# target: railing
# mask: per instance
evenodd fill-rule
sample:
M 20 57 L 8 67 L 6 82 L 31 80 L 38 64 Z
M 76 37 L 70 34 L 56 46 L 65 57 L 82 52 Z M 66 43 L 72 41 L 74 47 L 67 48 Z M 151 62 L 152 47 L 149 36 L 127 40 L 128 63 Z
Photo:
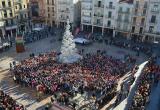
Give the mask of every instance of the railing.
M 148 31 L 144 31 L 144 33 L 153 34 L 160 35 L 160 32 L 149 31 L 148 29 Z
M 92 10 L 92 8 L 91 7 L 87 8 L 89 7 L 82 7 L 83 10 Z
M 94 16 L 99 17 L 103 17 L 103 15 L 95 14 L 94 15 Z
M 99 23 L 95 22 L 92 24 L 99 26 L 103 26 L 103 23 Z
M 82 19 L 82 23 L 91 24 L 91 21 L 83 20 Z
M 126 14 L 130 14 L 130 11 L 126 11 L 118 10 L 118 13 Z
M 92 0 L 82 0 L 82 2 L 85 2 L 92 3 Z
M 114 19 L 114 16 L 110 16 L 106 15 L 105 17 L 109 19 Z
M 100 8 L 104 8 L 104 5 L 99 5 L 101 6 L 95 5 L 94 4 L 95 7 Z
M 82 18 L 83 16 L 86 17 L 91 17 L 91 15 L 88 15 L 82 14 Z
M 151 12 L 157 14 L 160 12 L 160 10 L 151 9 Z
M 106 8 L 111 9 L 115 9 L 115 6 L 109 5 L 110 6 L 106 6 Z

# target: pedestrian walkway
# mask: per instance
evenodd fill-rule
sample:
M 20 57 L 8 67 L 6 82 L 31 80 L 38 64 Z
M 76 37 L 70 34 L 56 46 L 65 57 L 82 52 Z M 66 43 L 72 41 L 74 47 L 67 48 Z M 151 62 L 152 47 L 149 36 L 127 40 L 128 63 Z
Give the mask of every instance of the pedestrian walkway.
M 143 69 L 147 63 L 149 61 L 145 61 L 145 62 L 140 65 L 139 64 L 139 68 L 137 72 L 136 74 L 135 72 L 135 80 L 133 84 L 131 85 L 130 92 L 127 98 L 121 102 L 118 106 L 113 109 L 116 110 L 128 110 L 128 108 L 132 102 L 135 92 L 137 88 L 140 77 L 141 74 Z
M 147 105 L 147 110 L 159 110 L 160 108 L 159 109 L 160 105 L 159 106 L 160 99 L 160 80 L 158 84 L 158 85 L 152 89 L 149 102 L 150 102 L 148 106 Z

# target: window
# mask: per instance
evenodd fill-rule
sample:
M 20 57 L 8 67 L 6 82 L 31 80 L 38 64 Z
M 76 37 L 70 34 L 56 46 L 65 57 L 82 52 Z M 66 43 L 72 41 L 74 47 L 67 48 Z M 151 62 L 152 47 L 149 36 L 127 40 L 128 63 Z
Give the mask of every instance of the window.
M 110 27 L 111 25 L 111 21 L 108 21 L 107 23 L 107 27 Z
M 130 8 L 127 8 L 126 12 L 129 13 L 130 12 Z
M 9 0 L 8 5 L 10 8 L 11 6 L 11 2 Z
M 156 16 L 154 15 L 152 15 L 151 19 L 151 23 L 155 23 L 156 21 Z
M 146 15 L 146 9 L 143 10 L 143 15 Z
M 52 5 L 54 5 L 54 0 L 52 0 Z
M 5 1 L 2 1 L 2 5 L 4 9 L 6 6 Z
M 136 1 L 136 8 L 140 7 L 139 6 L 139 1 Z
M 142 18 L 141 21 L 141 25 L 144 25 L 145 21 L 145 18 Z
M 4 17 L 7 18 L 7 13 L 5 9 L 4 12 Z
M 144 8 L 147 8 L 147 2 L 145 0 Z
M 25 8 L 26 8 L 25 4 L 24 7 Z
M 47 4 L 49 5 L 49 0 L 47 0 Z
M 50 12 L 50 8 L 48 6 L 48 12 Z
M 9 24 L 7 19 L 5 22 L 6 26 L 10 25 Z
M 11 19 L 10 22 L 11 25 L 14 25 L 13 19 Z
M 112 7 L 113 3 L 114 2 L 109 2 L 109 8 L 112 8 L 113 6 Z
M 112 12 L 110 10 L 108 13 L 108 18 L 111 18 L 112 14 Z
M 140 27 L 139 35 L 140 33 L 141 35 L 143 31 L 143 27 Z
M 154 26 L 150 26 L 149 28 L 149 32 L 153 32 Z
M 48 17 L 50 17 L 50 14 L 48 14 Z
M 133 34 L 135 30 L 135 26 L 133 26 L 132 28 L 132 32 Z
M 13 16 L 11 9 L 10 11 L 10 17 L 12 17 L 12 14 Z
M 118 21 L 122 21 L 122 15 L 120 13 L 118 16 Z
M 137 23 L 136 22 L 136 17 L 134 17 L 133 20 L 133 24 Z
M 101 1 L 98 1 L 98 7 L 101 7 Z
M 122 7 L 119 7 L 119 12 L 122 12 Z

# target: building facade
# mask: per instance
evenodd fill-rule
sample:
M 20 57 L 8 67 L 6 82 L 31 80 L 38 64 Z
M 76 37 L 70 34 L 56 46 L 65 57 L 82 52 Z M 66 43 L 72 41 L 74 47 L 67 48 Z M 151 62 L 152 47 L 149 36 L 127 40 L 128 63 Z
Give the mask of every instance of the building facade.
M 28 24 L 28 0 L 1 0 L 0 5 L 0 35 L 1 37 L 10 36 L 14 36 L 17 34 L 15 33 L 21 31 L 25 31 L 25 30 Z
M 144 36 L 145 31 L 146 23 L 147 16 L 149 4 L 149 0 L 134 0 L 134 9 L 132 13 L 132 21 L 131 34 L 131 38 L 136 41 L 142 41 L 144 39 L 145 35 Z
M 82 0 L 81 7 L 81 26 L 82 30 L 86 30 L 87 29 L 88 31 L 91 26 L 91 30 L 89 30 L 93 33 L 95 30 L 101 32 L 102 34 L 106 33 L 111 34 L 111 33 L 113 34 L 115 30 L 115 22 L 116 8 L 117 2 L 112 0 Z
M 145 34 L 144 32 L 145 36 L 144 39 L 145 41 L 160 42 L 160 0 L 149 0 L 149 4 L 147 17 L 146 21 Z
M 45 2 L 44 0 L 29 0 L 29 7 L 30 21 L 31 21 L 30 25 L 32 28 L 37 25 L 42 24 L 40 25 L 45 24 L 45 22 L 46 14 L 44 13 L 46 13 L 45 10 L 46 9 Z
M 118 3 L 118 5 L 116 11 L 117 11 L 116 18 L 116 23 L 115 28 L 117 37 L 118 36 L 124 36 L 128 38 L 129 40 L 130 36 L 131 26 L 132 22 L 131 24 L 132 18 L 133 4 L 133 0 L 128 1 L 124 0 L 120 0 Z
M 45 6 L 46 20 L 46 24 L 51 26 L 56 25 L 58 27 L 64 27 L 66 23 L 66 22 L 68 18 L 70 22 L 72 27 L 76 27 L 79 23 L 80 25 L 80 0 L 45 0 Z

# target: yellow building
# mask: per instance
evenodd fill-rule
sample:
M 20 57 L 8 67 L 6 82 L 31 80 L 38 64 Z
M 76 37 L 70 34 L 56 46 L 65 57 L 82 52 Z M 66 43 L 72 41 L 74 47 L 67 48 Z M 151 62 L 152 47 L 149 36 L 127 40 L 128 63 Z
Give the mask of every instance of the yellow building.
M 17 31 L 19 32 L 22 31 L 26 31 L 24 30 L 28 28 L 26 28 L 28 24 L 28 0 L 0 0 L 0 37 L 4 37 L 9 35 L 10 36 L 15 36 Z

